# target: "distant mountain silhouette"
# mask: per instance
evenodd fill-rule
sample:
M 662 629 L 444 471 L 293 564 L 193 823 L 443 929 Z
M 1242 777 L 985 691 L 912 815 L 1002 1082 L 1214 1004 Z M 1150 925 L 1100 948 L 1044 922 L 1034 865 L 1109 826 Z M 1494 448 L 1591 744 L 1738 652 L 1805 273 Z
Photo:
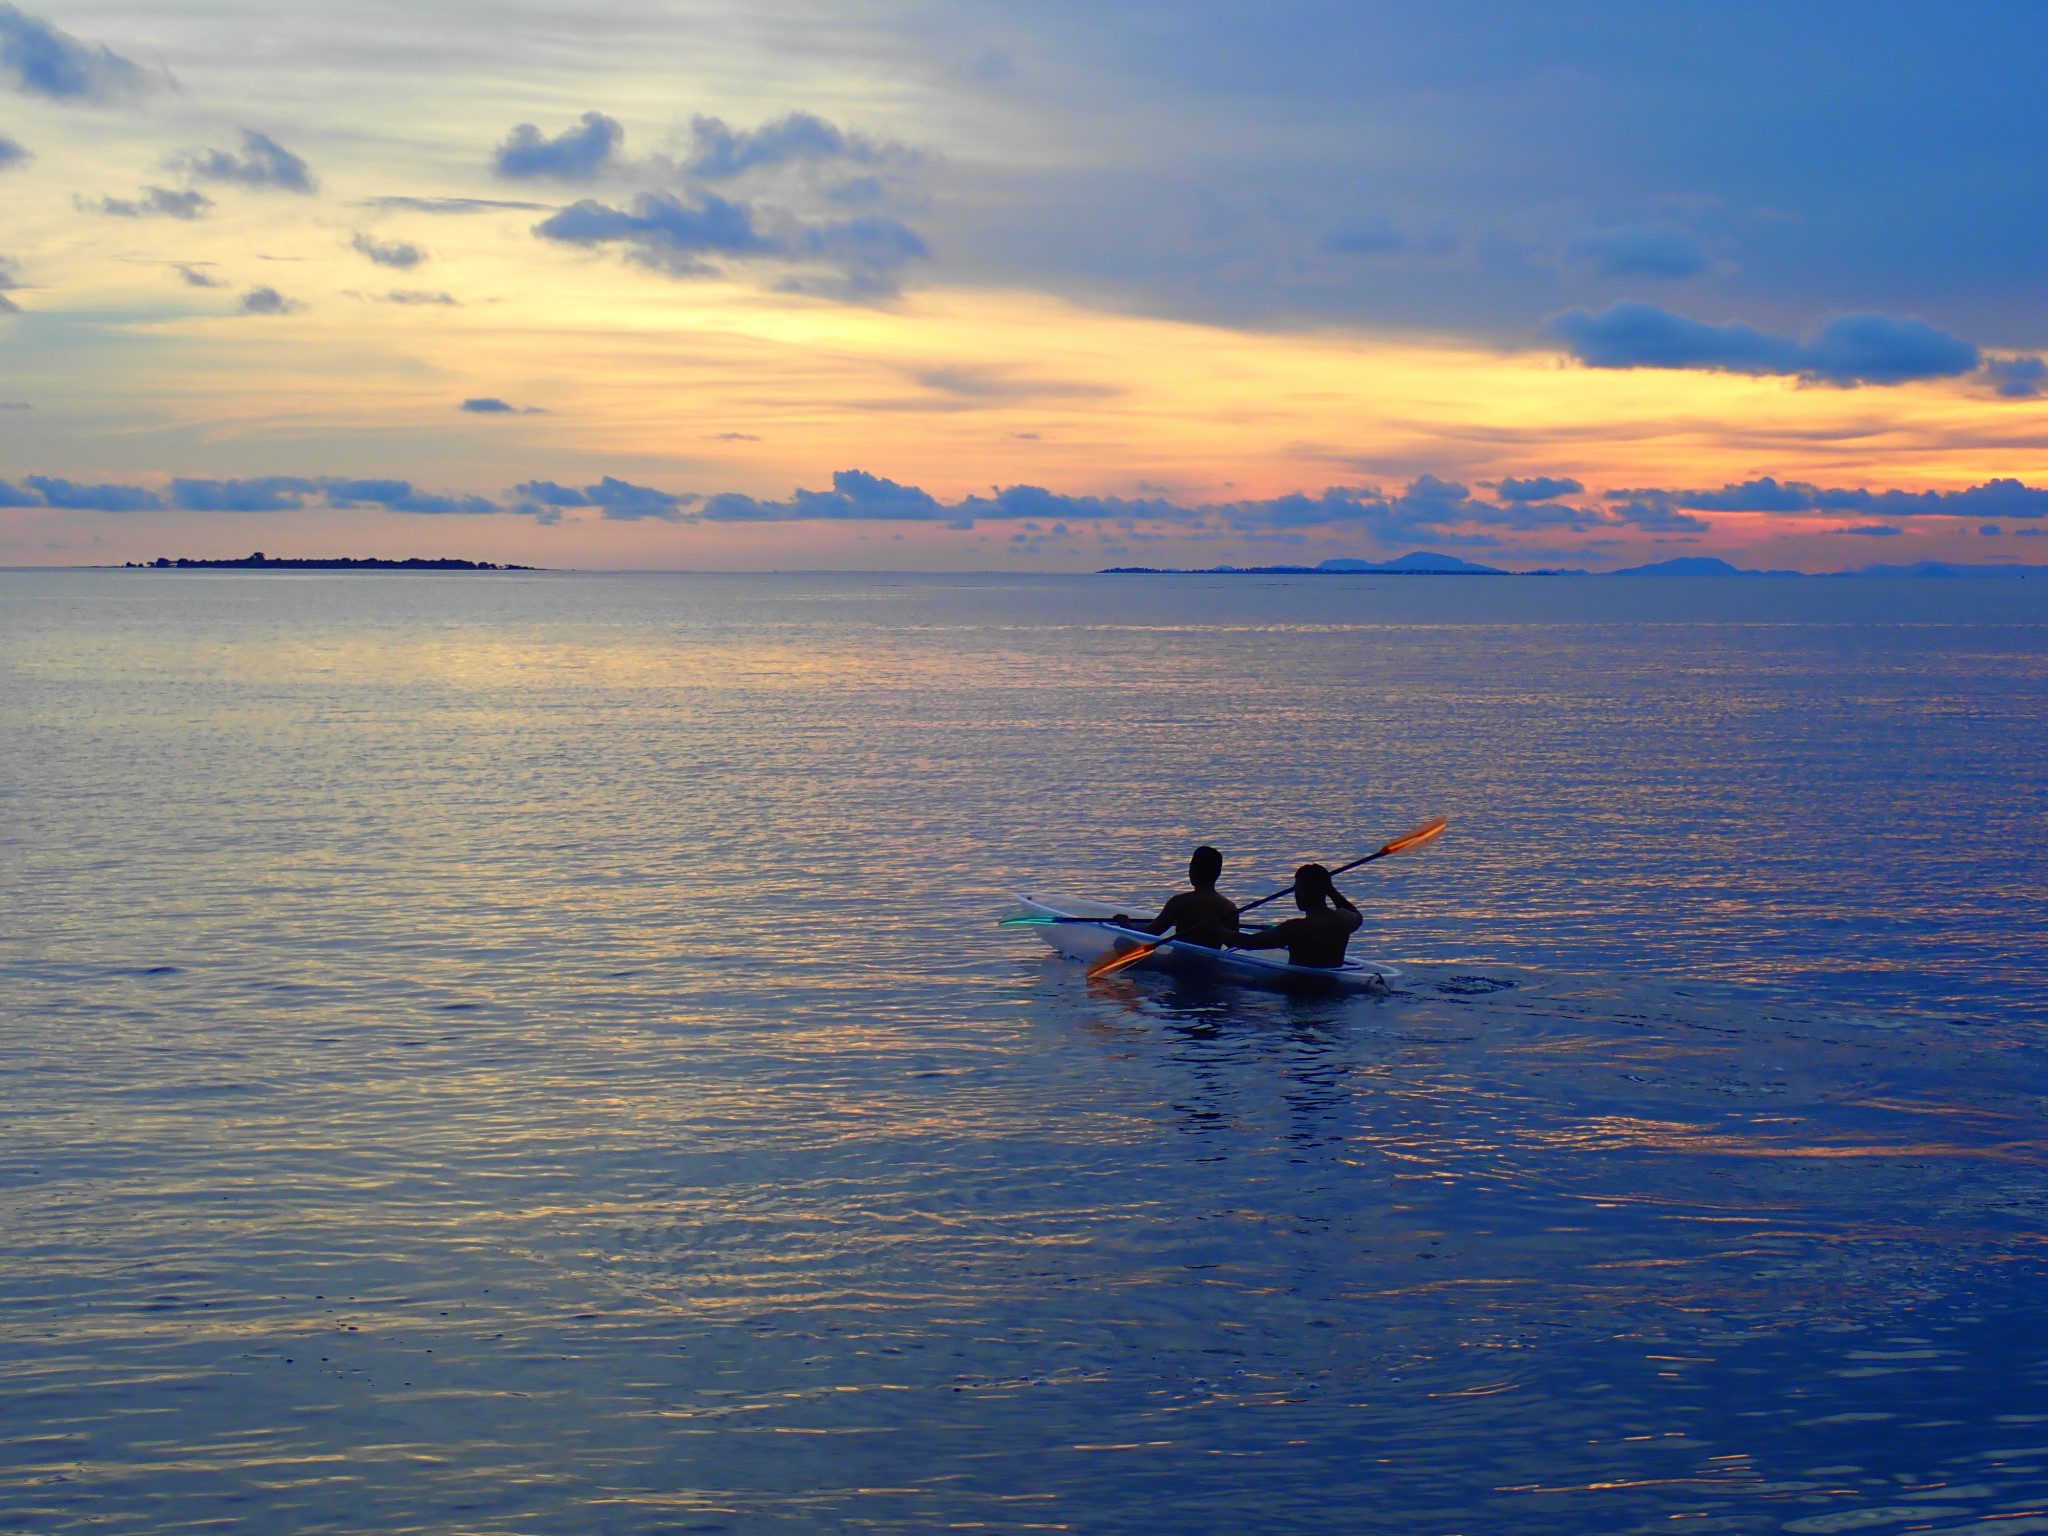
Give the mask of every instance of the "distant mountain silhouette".
M 1303 575 L 1378 574 L 1418 575 L 1471 575 L 1504 576 L 1512 573 L 1435 552 L 1416 551 L 1383 564 L 1352 558 L 1336 558 L 1325 560 L 1314 566 L 1284 565 L 1245 567 L 1226 565 L 1202 568 L 1112 567 L 1097 574 L 1280 574 Z
M 2048 578 L 2048 566 L 2014 565 L 1975 565 L 1926 560 L 1906 565 L 1874 565 L 1837 573 L 1807 573 L 1782 569 L 1750 570 L 1713 556 L 1684 556 L 1602 573 L 1609 576 L 1659 578 L 1779 578 L 1836 579 L 1856 577 L 1926 578 L 1983 577 L 2022 579 L 2032 575 Z M 1436 552 L 1417 551 L 1383 563 L 1353 558 L 1332 558 L 1315 565 L 1282 565 L 1243 567 L 1228 565 L 1199 568 L 1112 567 L 1097 574 L 1190 574 L 1339 575 L 1344 574 L 1585 576 L 1591 573 L 1581 569 L 1545 569 L 1516 574 Z

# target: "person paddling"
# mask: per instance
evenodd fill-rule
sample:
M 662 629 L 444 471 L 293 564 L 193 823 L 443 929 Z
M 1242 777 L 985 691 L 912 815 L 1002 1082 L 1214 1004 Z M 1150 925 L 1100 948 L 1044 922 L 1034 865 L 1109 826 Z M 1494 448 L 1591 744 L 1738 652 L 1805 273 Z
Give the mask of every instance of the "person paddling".
M 1333 970 L 1342 965 L 1349 936 L 1364 924 L 1359 910 L 1335 888 L 1330 872 L 1322 864 L 1308 864 L 1296 869 L 1293 888 L 1294 902 L 1303 915 L 1261 932 L 1245 934 L 1227 939 L 1228 947 L 1246 949 L 1287 948 L 1292 965 Z
M 1118 926 L 1161 935 L 1171 932 L 1182 942 L 1218 949 L 1235 940 L 1240 930 L 1237 907 L 1215 889 L 1223 867 L 1222 854 L 1213 846 L 1203 845 L 1194 850 L 1187 869 L 1191 890 L 1171 896 L 1156 918 L 1138 921 L 1120 913 L 1110 920 Z

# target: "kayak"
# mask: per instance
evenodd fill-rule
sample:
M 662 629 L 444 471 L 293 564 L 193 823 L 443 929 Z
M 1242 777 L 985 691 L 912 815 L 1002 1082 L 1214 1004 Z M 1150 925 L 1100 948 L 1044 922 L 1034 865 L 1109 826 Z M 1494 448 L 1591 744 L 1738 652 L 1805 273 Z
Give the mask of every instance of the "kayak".
M 1272 951 L 1223 950 L 1169 939 L 1150 955 L 1129 967 L 1289 988 L 1310 987 L 1350 991 L 1376 989 L 1399 976 L 1398 968 L 1382 962 L 1348 959 L 1338 968 L 1296 966 Z M 1131 943 L 1156 943 L 1155 934 L 1098 921 L 1072 921 L 1029 925 L 1051 948 L 1067 958 L 1088 961 Z M 1018 897 L 1019 917 L 1107 919 L 1119 910 L 1104 903 L 1069 897 L 1022 894 Z

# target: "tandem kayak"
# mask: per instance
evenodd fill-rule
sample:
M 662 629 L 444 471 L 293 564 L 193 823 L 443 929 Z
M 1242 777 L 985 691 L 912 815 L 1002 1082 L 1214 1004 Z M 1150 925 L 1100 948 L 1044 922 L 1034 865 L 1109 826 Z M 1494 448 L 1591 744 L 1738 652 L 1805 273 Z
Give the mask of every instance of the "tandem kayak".
M 1338 968 L 1296 966 L 1268 951 L 1222 950 L 1170 939 L 1130 968 L 1194 974 L 1258 985 L 1356 990 L 1378 989 L 1399 976 L 1398 968 L 1381 962 L 1348 959 Z M 1119 910 L 1100 902 L 1061 896 L 1023 894 L 1018 897 L 1019 917 L 1089 920 L 1028 924 L 1050 947 L 1067 958 L 1088 961 L 1131 943 L 1156 943 L 1156 936 L 1139 929 L 1119 927 L 1104 921 Z

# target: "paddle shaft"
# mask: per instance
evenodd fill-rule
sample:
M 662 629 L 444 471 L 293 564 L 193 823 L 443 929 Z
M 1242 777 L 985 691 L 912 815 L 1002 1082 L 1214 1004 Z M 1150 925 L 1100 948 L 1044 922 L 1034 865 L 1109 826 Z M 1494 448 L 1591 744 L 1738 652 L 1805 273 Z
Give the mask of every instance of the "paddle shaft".
M 1385 848 L 1329 871 L 1331 878 L 1399 851 L 1398 849 Z M 1239 908 L 1241 915 L 1292 893 L 1295 887 L 1291 884 Z

